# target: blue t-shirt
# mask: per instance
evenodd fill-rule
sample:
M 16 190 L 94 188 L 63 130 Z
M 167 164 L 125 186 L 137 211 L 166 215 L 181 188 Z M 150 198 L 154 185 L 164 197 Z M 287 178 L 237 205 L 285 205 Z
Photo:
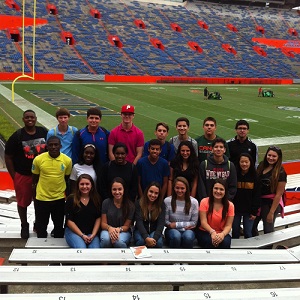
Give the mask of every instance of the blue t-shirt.
M 162 150 L 159 156 L 165 159 L 170 162 L 172 160 L 175 158 L 175 148 L 173 144 L 167 141 L 162 145 Z M 144 146 L 143 157 L 148 156 L 149 154 L 149 149 L 148 151 L 149 145 L 149 141 L 147 141 Z
M 143 192 L 149 184 L 153 181 L 155 181 L 159 182 L 162 187 L 163 183 L 164 177 L 168 177 L 170 173 L 170 169 L 167 160 L 163 159 L 164 158 L 159 157 L 158 161 L 154 164 L 153 164 L 149 161 L 148 156 L 146 157 L 142 157 L 142 158 L 138 160 L 137 165 L 138 173 L 141 178 L 141 187 Z

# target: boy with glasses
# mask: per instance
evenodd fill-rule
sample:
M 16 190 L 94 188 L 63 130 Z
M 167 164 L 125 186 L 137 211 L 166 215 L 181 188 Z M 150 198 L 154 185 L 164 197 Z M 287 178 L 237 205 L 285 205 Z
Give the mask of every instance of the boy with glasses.
M 257 167 L 258 163 L 258 149 L 257 145 L 248 138 L 249 128 L 249 123 L 245 120 L 240 120 L 236 122 L 235 128 L 237 135 L 233 138 L 228 141 L 227 142 L 229 149 L 230 156 L 230 160 L 236 165 L 238 161 L 238 159 L 241 153 L 246 153 L 250 154 Z

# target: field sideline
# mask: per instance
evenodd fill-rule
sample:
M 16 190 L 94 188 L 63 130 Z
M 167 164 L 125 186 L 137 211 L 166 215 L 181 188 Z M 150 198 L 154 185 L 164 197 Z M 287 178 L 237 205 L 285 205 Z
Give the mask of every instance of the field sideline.
M 110 129 L 119 124 L 120 120 L 118 113 L 121 105 L 128 103 L 136 106 L 136 115 L 134 121 L 136 125 L 143 129 L 146 140 L 153 138 L 153 132 L 156 123 L 162 121 L 167 122 L 170 126 L 170 136 L 176 135 L 175 120 L 182 115 L 190 118 L 190 136 L 195 137 L 202 134 L 202 121 L 207 116 L 213 116 L 218 120 L 217 134 L 228 140 L 235 135 L 234 126 L 237 119 L 247 119 L 250 124 L 250 136 L 260 147 L 260 155 L 264 154 L 266 146 L 273 144 L 281 145 L 284 152 L 284 160 L 292 160 L 299 159 L 300 147 L 299 125 L 300 113 L 300 86 L 295 85 L 277 86 L 263 86 L 263 89 L 271 89 L 275 94 L 275 98 L 257 98 L 258 86 L 252 85 L 208 85 L 209 91 L 220 91 L 223 100 L 203 100 L 203 90 L 205 86 L 201 85 L 164 84 L 160 85 L 141 84 L 87 83 L 54 83 L 18 82 L 15 87 L 15 104 L 11 103 L 11 83 L 1 83 L 0 88 L 0 99 L 1 109 L 0 114 L 4 115 L 16 128 L 22 125 L 21 118 L 23 110 L 31 108 L 37 112 L 38 120 L 45 126 L 50 128 L 56 125 L 56 120 L 53 116 L 58 106 L 65 106 L 77 115 L 72 117 L 70 123 L 80 128 L 86 125 L 85 111 L 88 107 L 99 105 L 103 112 L 103 120 L 101 124 L 106 128 Z

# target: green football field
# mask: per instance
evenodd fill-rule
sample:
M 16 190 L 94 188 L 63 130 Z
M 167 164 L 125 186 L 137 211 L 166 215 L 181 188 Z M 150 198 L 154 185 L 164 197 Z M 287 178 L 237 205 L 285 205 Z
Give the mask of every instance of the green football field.
M 227 85 L 207 86 L 210 92 L 219 91 L 223 100 L 203 100 L 203 85 L 133 84 L 77 83 L 49 83 L 17 82 L 15 86 L 15 96 L 21 96 L 50 114 L 54 115 L 57 107 L 66 107 L 73 113 L 70 123 L 80 128 L 86 125 L 86 118 L 85 113 L 88 107 L 95 106 L 100 106 L 103 112 L 102 125 L 109 130 L 120 123 L 119 109 L 124 104 L 130 104 L 136 106 L 136 112 L 134 123 L 144 131 L 146 140 L 153 138 L 153 133 L 157 122 L 167 122 L 170 126 L 169 136 L 176 135 L 175 120 L 179 117 L 184 116 L 190 119 L 190 136 L 195 137 L 203 133 L 202 126 L 203 119 L 208 116 L 214 116 L 217 120 L 217 134 L 226 139 L 232 138 L 235 134 L 234 126 L 237 120 L 246 119 L 250 124 L 250 137 L 256 141 L 259 146 L 260 160 L 269 144 L 280 145 L 284 152 L 284 160 L 300 159 L 300 86 L 292 85 L 262 86 L 264 90 L 272 90 L 276 97 L 258 97 L 258 85 Z M 22 110 L 17 106 L 0 94 L 1 116 L 15 127 L 6 131 L 13 130 L 18 126 L 14 121 L 21 125 Z M 11 89 L 11 84 L 2 83 L 2 86 Z

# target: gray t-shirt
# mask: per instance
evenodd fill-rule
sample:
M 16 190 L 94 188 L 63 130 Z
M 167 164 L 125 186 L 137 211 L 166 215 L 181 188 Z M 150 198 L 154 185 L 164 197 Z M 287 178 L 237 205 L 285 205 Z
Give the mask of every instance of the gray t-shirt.
M 110 198 L 106 198 L 108 199 L 105 199 L 102 205 L 102 214 L 105 214 L 107 218 L 107 224 L 113 227 L 118 227 L 123 226 L 125 221 L 123 217 L 123 215 L 122 208 L 117 208 L 114 204 L 114 200 Z M 130 207 L 127 219 L 132 220 L 133 220 L 134 214 L 134 205 L 130 202 Z

